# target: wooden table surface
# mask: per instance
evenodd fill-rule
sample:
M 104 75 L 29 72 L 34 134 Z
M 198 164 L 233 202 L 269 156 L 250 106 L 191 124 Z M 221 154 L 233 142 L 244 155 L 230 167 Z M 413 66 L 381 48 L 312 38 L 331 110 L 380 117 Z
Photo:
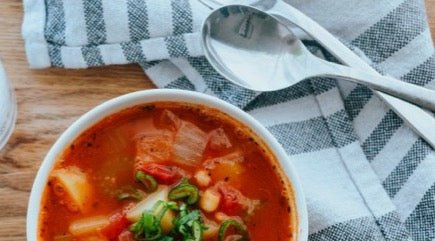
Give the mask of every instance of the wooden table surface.
M 4 64 L 10 80 L 15 88 L 18 102 L 18 116 L 16 128 L 9 142 L 4 150 L 0 152 L 0 241 L 6 241 L 25 240 L 25 219 L 28 197 L 34 177 L 39 166 L 46 153 L 55 140 L 69 125 L 81 115 L 96 105 L 111 98 L 134 91 L 153 88 L 153 86 L 138 66 L 134 65 L 105 67 L 83 70 L 50 69 L 40 70 L 30 70 L 27 65 L 20 30 L 22 18 L 22 0 L 7 0 L 0 3 L 0 55 Z M 426 0 L 431 23 L 432 35 L 435 38 L 435 0 Z

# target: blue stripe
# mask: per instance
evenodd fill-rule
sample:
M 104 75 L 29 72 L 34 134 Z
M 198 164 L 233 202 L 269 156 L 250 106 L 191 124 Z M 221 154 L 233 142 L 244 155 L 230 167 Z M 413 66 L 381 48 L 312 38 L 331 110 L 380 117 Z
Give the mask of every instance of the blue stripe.
M 373 160 L 376 156 L 384 147 L 388 142 L 397 129 L 403 125 L 403 120 L 399 117 L 390 109 L 375 129 L 365 141 L 362 145 L 363 150 L 366 156 L 369 161 Z
M 181 35 L 177 35 L 173 36 L 169 36 L 165 38 L 165 41 L 166 47 L 171 58 L 184 57 L 188 57 L 189 55 L 185 40 L 183 36 Z
M 313 90 L 313 94 L 315 95 L 319 95 L 332 89 L 337 86 L 336 81 L 335 79 L 327 78 L 313 78 L 311 79 L 311 83 Z
M 148 21 L 149 23 L 147 8 L 146 1 L 142 0 L 128 0 L 127 5 L 129 25 L 130 38 L 134 41 L 138 41 L 150 38 L 150 34 L 148 28 Z M 162 21 L 166 21 L 163 18 Z
M 161 63 L 163 61 L 161 60 L 158 60 L 154 61 L 148 61 L 150 62 L 142 61 L 138 62 L 143 69 L 145 71 L 152 67 L 157 65 Z
M 409 233 L 402 221 L 401 221 L 397 212 L 398 211 L 394 211 L 382 216 L 382 217 L 376 219 L 376 222 L 378 225 L 382 234 L 383 234 L 386 241 L 390 241 L 409 240 Z
M 204 57 L 188 57 L 187 59 L 192 67 L 199 73 L 204 80 L 208 88 L 216 95 L 220 98 L 226 101 L 243 109 L 245 106 L 257 96 L 256 92 L 243 88 L 230 82 L 217 73 Z
M 353 130 L 353 126 L 345 110 L 341 110 L 327 117 L 326 118 L 326 122 L 330 131 L 334 145 L 334 146 L 339 148 L 347 145 L 357 140 L 357 138 Z
M 393 198 L 401 188 L 407 181 L 417 167 L 426 157 L 431 151 L 431 147 L 423 140 L 419 138 L 405 156 L 390 174 L 382 183 L 389 196 Z
M 407 231 L 399 219 L 397 213 L 391 212 L 378 219 L 374 219 L 372 216 L 354 219 L 335 224 L 317 232 L 309 235 L 309 240 L 312 241 L 367 241 L 369 240 L 374 241 L 380 240 L 391 241 L 404 241 L 408 239 L 408 235 Z
M 434 80 L 435 80 L 435 55 L 432 55 L 430 58 L 420 65 L 415 68 L 403 77 L 400 79 L 402 79 L 407 82 L 423 86 L 429 83 Z
M 373 62 L 378 63 L 383 61 L 405 46 L 406 45 L 427 28 L 427 24 L 424 9 L 424 1 L 420 0 L 406 0 L 384 18 L 371 27 L 365 32 L 353 41 L 352 44 L 361 49 Z
M 193 32 L 193 21 L 192 12 L 190 4 L 188 0 L 172 0 L 171 3 L 172 10 L 173 34 L 176 35 Z
M 82 54 L 86 62 L 88 67 L 99 66 L 105 65 L 104 64 L 104 62 L 102 58 L 100 50 L 98 47 L 99 46 L 91 46 L 89 47 L 82 47 Z
M 411 235 L 414 241 L 427 241 L 435 239 L 435 184 L 433 184 L 431 188 L 427 191 L 418 205 L 405 222 L 406 227 L 410 230 Z
M 276 125 L 274 126 L 268 127 L 269 131 L 273 134 L 286 150 L 288 154 L 292 155 L 297 154 L 311 152 L 329 148 L 334 147 L 334 144 L 332 138 L 328 129 L 327 123 L 323 117 L 315 118 L 299 122 L 294 122 Z
M 195 89 L 194 85 L 184 76 L 177 79 L 166 86 L 165 87 L 165 88 L 180 89 L 190 90 L 194 91 Z
M 297 99 L 308 96 L 313 94 L 311 83 L 309 80 L 305 80 L 294 85 L 288 88 L 282 90 L 270 92 L 263 92 L 256 98 L 246 106 L 246 111 L 250 111 L 259 108 L 282 103 Z
M 91 0 L 93 1 L 86 0 L 82 0 L 84 9 L 88 43 L 93 45 L 102 44 L 106 42 L 106 31 L 103 14 L 103 8 L 101 0 Z
M 133 63 L 138 63 L 145 62 L 146 60 L 146 58 L 143 53 L 142 48 L 139 42 L 127 42 L 125 43 L 121 43 L 121 47 L 126 58 L 128 62 Z
M 357 87 L 353 89 L 347 97 L 343 100 L 345 108 L 349 115 L 349 117 L 352 121 L 359 114 L 364 107 L 369 101 L 373 95 L 373 92 L 368 88 L 364 86 L 360 85 L 357 86 Z
M 46 12 L 46 18 L 45 33 L 45 37 L 48 42 L 52 44 L 59 45 L 65 45 L 65 15 L 64 10 L 63 1 L 55 0 L 45 0 L 45 6 L 47 7 Z M 57 63 L 57 60 L 53 61 Z
M 56 67 L 64 67 L 64 65 L 62 61 L 61 52 L 61 47 L 62 46 L 49 44 L 48 47 L 48 52 L 50 57 L 51 65 L 51 66 Z

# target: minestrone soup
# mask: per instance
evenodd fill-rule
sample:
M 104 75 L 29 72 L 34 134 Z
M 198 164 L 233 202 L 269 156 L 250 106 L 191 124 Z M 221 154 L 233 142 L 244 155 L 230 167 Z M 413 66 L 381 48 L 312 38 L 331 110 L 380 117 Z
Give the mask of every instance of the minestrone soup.
M 283 175 L 275 158 L 265 144 L 246 127 L 225 114 L 204 106 L 170 102 L 158 102 L 151 104 L 136 106 L 107 117 L 80 135 L 60 157 L 51 173 L 43 196 L 38 235 L 40 241 L 172 241 L 234 241 L 238 240 L 267 241 L 293 241 L 296 226 L 296 215 L 290 187 L 287 178 Z

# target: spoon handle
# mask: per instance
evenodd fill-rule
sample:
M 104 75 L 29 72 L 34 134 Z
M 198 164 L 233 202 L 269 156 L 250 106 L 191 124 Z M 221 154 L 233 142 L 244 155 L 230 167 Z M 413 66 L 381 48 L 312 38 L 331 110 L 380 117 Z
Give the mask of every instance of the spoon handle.
M 358 68 L 367 72 L 380 75 L 368 64 L 359 57 L 329 32 L 312 19 L 293 7 L 281 0 L 278 0 L 275 5 L 272 11 L 267 11 L 270 13 L 286 21 L 290 24 L 294 24 L 302 29 L 316 40 L 342 63 L 348 66 Z M 435 119 L 432 114 L 415 105 L 379 91 L 373 92 L 379 97 L 406 122 L 408 126 L 412 129 L 430 144 L 435 149 Z
M 322 68 L 315 76 L 323 76 L 334 77 L 351 81 L 360 84 L 365 85 L 372 89 L 380 91 L 408 101 L 431 110 L 435 111 L 435 91 L 413 84 L 407 83 L 393 78 L 367 72 L 358 69 L 332 63 L 322 60 L 320 60 L 325 68 Z

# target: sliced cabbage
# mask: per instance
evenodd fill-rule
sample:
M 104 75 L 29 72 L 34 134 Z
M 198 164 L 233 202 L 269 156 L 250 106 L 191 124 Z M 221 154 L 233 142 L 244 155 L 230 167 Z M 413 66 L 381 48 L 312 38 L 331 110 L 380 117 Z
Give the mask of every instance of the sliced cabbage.
M 174 130 L 178 130 L 181 125 L 182 121 L 180 118 L 171 111 L 169 110 L 164 110 L 161 115 L 159 124 L 164 126 L 164 127 L 174 131 Z
M 203 153 L 206 147 L 207 143 L 207 134 L 195 125 L 191 123 L 186 121 L 182 121 L 178 130 L 176 134 L 174 143 L 173 148 L 173 156 L 175 161 L 181 164 L 190 165 L 197 165 L 201 163 L 203 157 Z
M 217 128 L 209 133 L 209 137 L 208 144 L 210 149 L 219 151 L 221 150 L 225 150 L 232 147 L 232 145 L 230 141 L 223 128 Z

